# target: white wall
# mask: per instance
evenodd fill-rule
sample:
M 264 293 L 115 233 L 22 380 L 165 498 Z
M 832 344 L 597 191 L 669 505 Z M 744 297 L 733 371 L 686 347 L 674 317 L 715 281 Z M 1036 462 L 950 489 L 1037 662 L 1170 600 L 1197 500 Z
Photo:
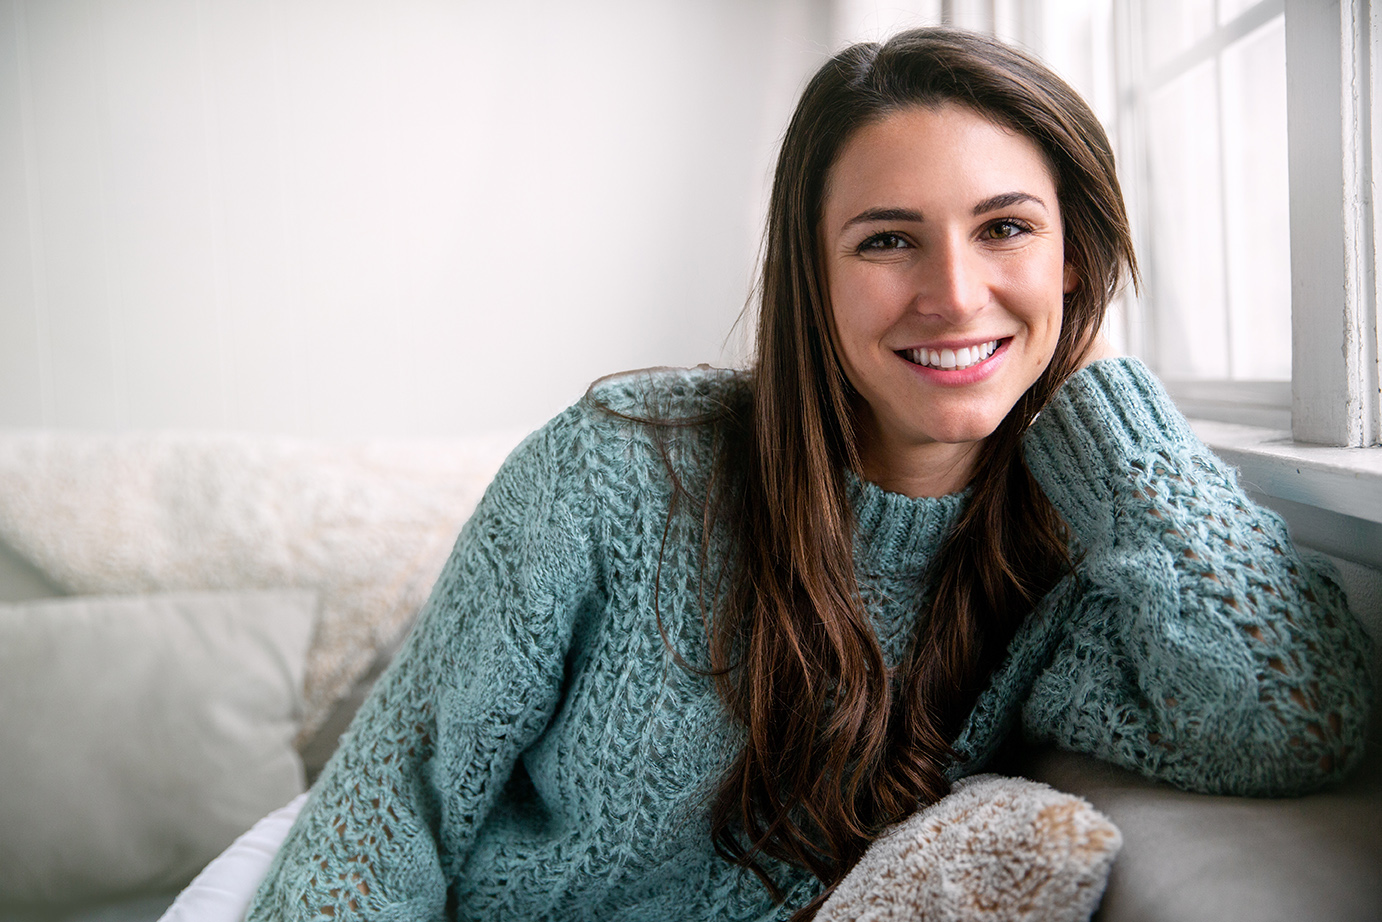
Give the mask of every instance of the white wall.
M 600 374 L 654 364 L 732 363 L 722 344 L 748 293 L 774 147 L 800 84 L 832 49 L 831 6 L 823 0 L 528 0 L 0 0 L 0 426 L 235 429 L 335 436 L 433 436 L 537 424 L 574 399 Z

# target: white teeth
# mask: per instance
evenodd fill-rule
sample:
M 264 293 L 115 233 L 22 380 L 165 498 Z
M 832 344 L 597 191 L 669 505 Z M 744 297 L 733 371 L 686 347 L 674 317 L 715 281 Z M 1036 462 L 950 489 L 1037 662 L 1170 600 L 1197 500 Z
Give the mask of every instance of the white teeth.
M 947 370 L 958 370 L 967 368 L 985 360 L 995 352 L 999 342 L 996 340 L 971 347 L 963 347 L 957 350 L 946 349 L 932 350 L 921 348 L 904 351 L 904 357 L 915 364 Z

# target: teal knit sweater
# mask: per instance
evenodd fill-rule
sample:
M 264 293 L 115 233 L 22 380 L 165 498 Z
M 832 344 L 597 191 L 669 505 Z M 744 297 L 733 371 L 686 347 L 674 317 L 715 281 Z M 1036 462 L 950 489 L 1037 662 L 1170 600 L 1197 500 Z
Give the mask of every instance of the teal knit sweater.
M 757 879 L 713 854 L 708 803 L 743 740 L 708 679 L 675 663 L 673 649 L 695 666 L 707 663 L 699 590 L 718 574 L 701 572 L 699 511 L 668 512 L 672 486 L 653 432 L 599 409 L 646 412 L 648 395 L 671 416 L 702 414 L 739 383 L 733 373 L 698 370 L 630 375 L 610 380 L 525 441 L 509 458 L 466 527 L 409 641 L 375 689 L 316 786 L 249 912 L 249 920 L 747 920 L 784 918 L 816 894 L 818 884 L 798 869 L 772 867 L 789 898 L 775 906 Z M 1018 723 L 1026 733 L 1195 790 L 1252 794 L 1298 794 L 1337 778 L 1360 757 L 1370 696 L 1368 643 L 1328 568 L 1302 561 L 1277 517 L 1247 501 L 1229 469 L 1198 442 L 1153 377 L 1134 359 L 1098 362 L 1069 381 L 1025 437 L 1028 466 L 1073 531 L 1079 563 L 1026 620 L 957 740 L 953 778 L 977 770 Z M 857 574 L 889 664 L 901 659 L 924 591 L 923 575 L 967 496 L 910 499 L 852 479 Z M 714 438 L 703 425 L 669 432 L 671 460 L 692 491 L 708 469 Z M 713 542 L 710 567 L 725 549 Z

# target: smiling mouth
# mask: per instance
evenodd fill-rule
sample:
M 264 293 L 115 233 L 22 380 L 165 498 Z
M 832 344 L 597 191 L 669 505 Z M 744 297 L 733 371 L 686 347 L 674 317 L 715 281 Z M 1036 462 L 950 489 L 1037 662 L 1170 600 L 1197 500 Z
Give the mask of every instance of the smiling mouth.
M 948 349 L 934 350 L 922 348 L 901 350 L 897 354 L 913 364 L 925 367 L 944 370 L 962 370 L 983 362 L 993 354 L 1003 340 L 995 340 L 955 350 Z

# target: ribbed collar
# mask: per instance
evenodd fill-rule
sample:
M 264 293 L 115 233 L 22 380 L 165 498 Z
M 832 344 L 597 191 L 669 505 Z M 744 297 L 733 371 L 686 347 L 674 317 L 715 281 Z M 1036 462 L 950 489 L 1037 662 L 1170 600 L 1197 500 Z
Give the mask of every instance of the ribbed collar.
M 856 566 L 862 572 L 872 574 L 920 574 L 938 551 L 947 533 L 970 498 L 969 489 L 939 497 L 913 498 L 887 491 L 873 483 L 864 481 L 851 471 L 846 471 L 847 495 L 855 513 L 856 527 L 854 542 Z

